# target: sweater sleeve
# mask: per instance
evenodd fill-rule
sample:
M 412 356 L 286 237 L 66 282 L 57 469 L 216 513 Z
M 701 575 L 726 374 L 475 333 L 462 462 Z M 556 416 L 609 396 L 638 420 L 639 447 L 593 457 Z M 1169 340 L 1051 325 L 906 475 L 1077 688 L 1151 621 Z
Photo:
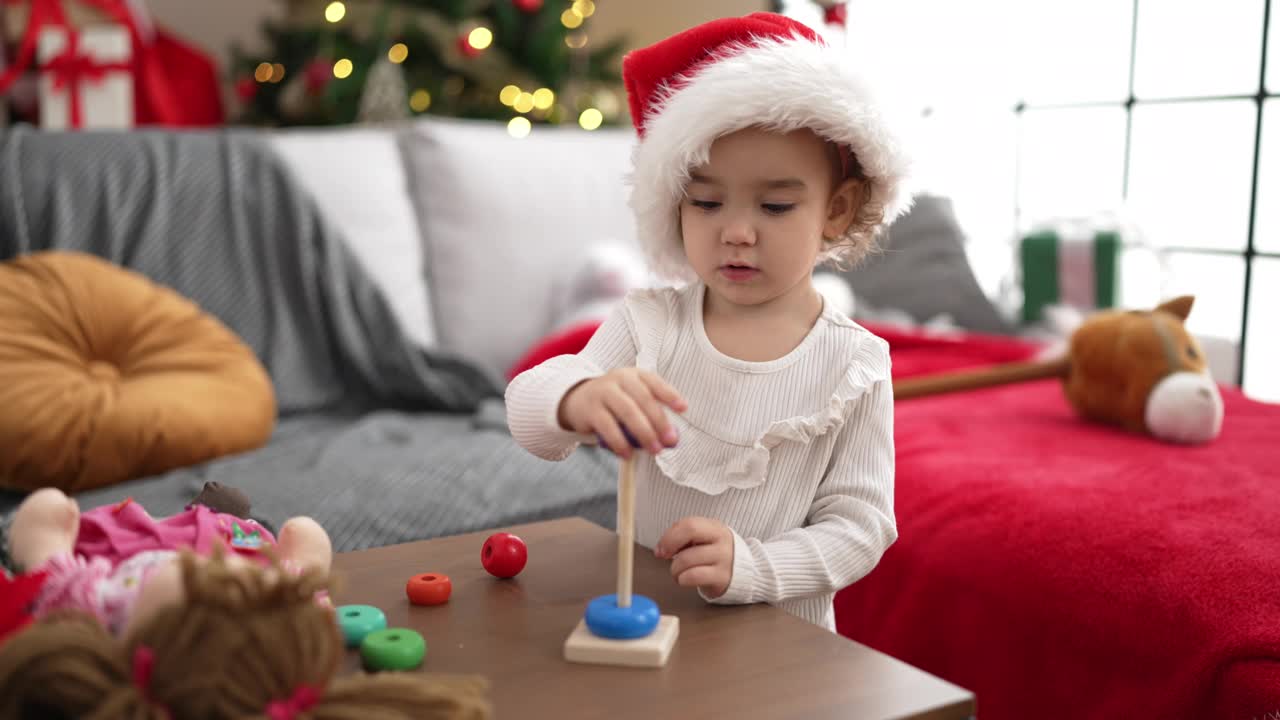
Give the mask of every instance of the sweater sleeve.
M 583 442 L 594 442 L 593 438 L 561 428 L 558 418 L 560 403 L 567 392 L 583 381 L 600 376 L 611 369 L 633 365 L 636 359 L 635 326 L 625 301 L 620 304 L 605 322 L 595 332 L 585 348 L 578 355 L 563 355 L 551 358 L 511 380 L 505 394 L 508 425 L 516 442 L 533 454 L 543 459 L 555 461 L 563 460 Z
M 893 399 L 890 379 L 879 380 L 852 406 L 835 442 L 832 461 L 810 507 L 806 526 L 764 540 L 742 537 L 735 532 L 733 574 L 728 591 L 711 601 L 720 604 L 767 603 L 833 592 L 862 578 L 876 566 L 885 550 L 898 538 L 893 508 L 894 474 Z

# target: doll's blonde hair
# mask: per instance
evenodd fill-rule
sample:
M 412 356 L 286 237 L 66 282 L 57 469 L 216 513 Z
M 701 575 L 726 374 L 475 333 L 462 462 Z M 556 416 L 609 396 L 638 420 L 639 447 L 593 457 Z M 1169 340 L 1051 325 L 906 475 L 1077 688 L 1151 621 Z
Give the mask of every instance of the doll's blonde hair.
M 311 720 L 468 720 L 489 717 L 491 709 L 484 695 L 487 685 L 482 678 L 434 676 L 418 673 L 336 676 L 344 656 L 344 643 L 332 611 L 316 603 L 316 594 L 331 587 L 329 577 L 313 570 L 294 576 L 278 566 L 230 568 L 220 553 L 205 561 L 186 551 L 180 557 L 184 591 L 183 603 L 161 608 L 124 641 L 111 636 L 95 619 L 80 613 L 52 614 L 0 643 L 0 718 L 161 720 L 167 718 L 264 718 L 268 704 L 291 698 L 300 687 L 316 688 L 316 704 L 294 716 Z M 139 679 L 137 660 L 142 652 L 155 659 L 145 677 Z

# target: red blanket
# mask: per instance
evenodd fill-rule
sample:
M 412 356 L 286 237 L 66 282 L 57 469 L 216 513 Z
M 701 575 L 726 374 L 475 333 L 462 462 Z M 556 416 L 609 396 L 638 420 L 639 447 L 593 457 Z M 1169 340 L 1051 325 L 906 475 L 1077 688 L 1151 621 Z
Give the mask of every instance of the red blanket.
M 1221 718 L 1246 720 L 1280 717 L 1280 406 L 1261 404 L 1227 389 L 1222 437 L 1208 447 L 1184 448 L 1084 422 L 1071 413 L 1057 382 L 1048 381 L 899 402 L 896 410 L 898 540 L 871 574 L 836 597 L 839 632 L 975 692 L 982 720 L 1037 718 Z M 893 345 L 895 374 L 1010 359 L 1008 341 L 934 342 L 877 328 Z
M 1280 406 L 1257 403 L 1227 389 L 1222 437 L 1207 447 L 1179 447 L 1083 421 L 1071 411 L 1057 382 L 1049 381 L 904 401 L 896 406 L 898 540 L 871 574 L 835 598 L 839 632 L 975 692 L 982 720 L 1126 718 L 1132 720 L 1165 718 L 1280 719 Z M 989 337 L 939 338 L 883 326 L 868 326 L 890 343 L 895 378 L 1029 358 L 1037 348 L 1014 339 Z M 561 352 L 577 352 L 596 328 L 585 324 L 553 337 L 523 360 L 519 369 Z

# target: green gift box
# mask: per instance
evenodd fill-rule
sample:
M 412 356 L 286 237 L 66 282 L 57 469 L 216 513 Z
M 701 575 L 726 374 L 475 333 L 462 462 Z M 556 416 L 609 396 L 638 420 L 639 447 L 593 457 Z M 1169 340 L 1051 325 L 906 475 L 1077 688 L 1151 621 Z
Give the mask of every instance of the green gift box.
M 1065 233 L 1059 230 L 1047 229 L 1030 233 L 1022 238 L 1020 244 L 1020 264 L 1023 296 L 1022 319 L 1027 324 L 1039 322 L 1044 308 L 1049 305 L 1066 305 L 1082 310 L 1113 308 L 1117 299 L 1119 280 L 1118 272 L 1121 237 L 1117 231 L 1100 230 L 1084 235 Z

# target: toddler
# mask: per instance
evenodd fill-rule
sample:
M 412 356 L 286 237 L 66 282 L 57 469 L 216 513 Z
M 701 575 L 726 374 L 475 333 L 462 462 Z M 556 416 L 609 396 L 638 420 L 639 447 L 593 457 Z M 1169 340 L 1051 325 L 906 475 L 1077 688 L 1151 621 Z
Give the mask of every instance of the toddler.
M 673 579 L 715 603 L 770 603 L 834 631 L 833 594 L 872 570 L 895 537 L 893 403 L 887 344 L 825 303 L 811 281 L 814 267 L 826 261 L 855 262 L 872 248 L 876 233 L 905 209 L 907 161 L 887 120 L 841 50 L 825 45 L 811 29 L 778 14 L 756 13 L 697 26 L 624 58 L 623 73 L 639 141 L 634 156 L 632 204 L 642 245 L 653 268 L 676 286 L 633 291 L 579 354 L 555 357 L 513 379 L 507 390 L 508 422 L 516 441 L 536 456 L 558 461 L 597 436 L 621 457 L 633 453 L 622 428 L 638 442 L 635 523 L 637 541 L 670 562 Z

